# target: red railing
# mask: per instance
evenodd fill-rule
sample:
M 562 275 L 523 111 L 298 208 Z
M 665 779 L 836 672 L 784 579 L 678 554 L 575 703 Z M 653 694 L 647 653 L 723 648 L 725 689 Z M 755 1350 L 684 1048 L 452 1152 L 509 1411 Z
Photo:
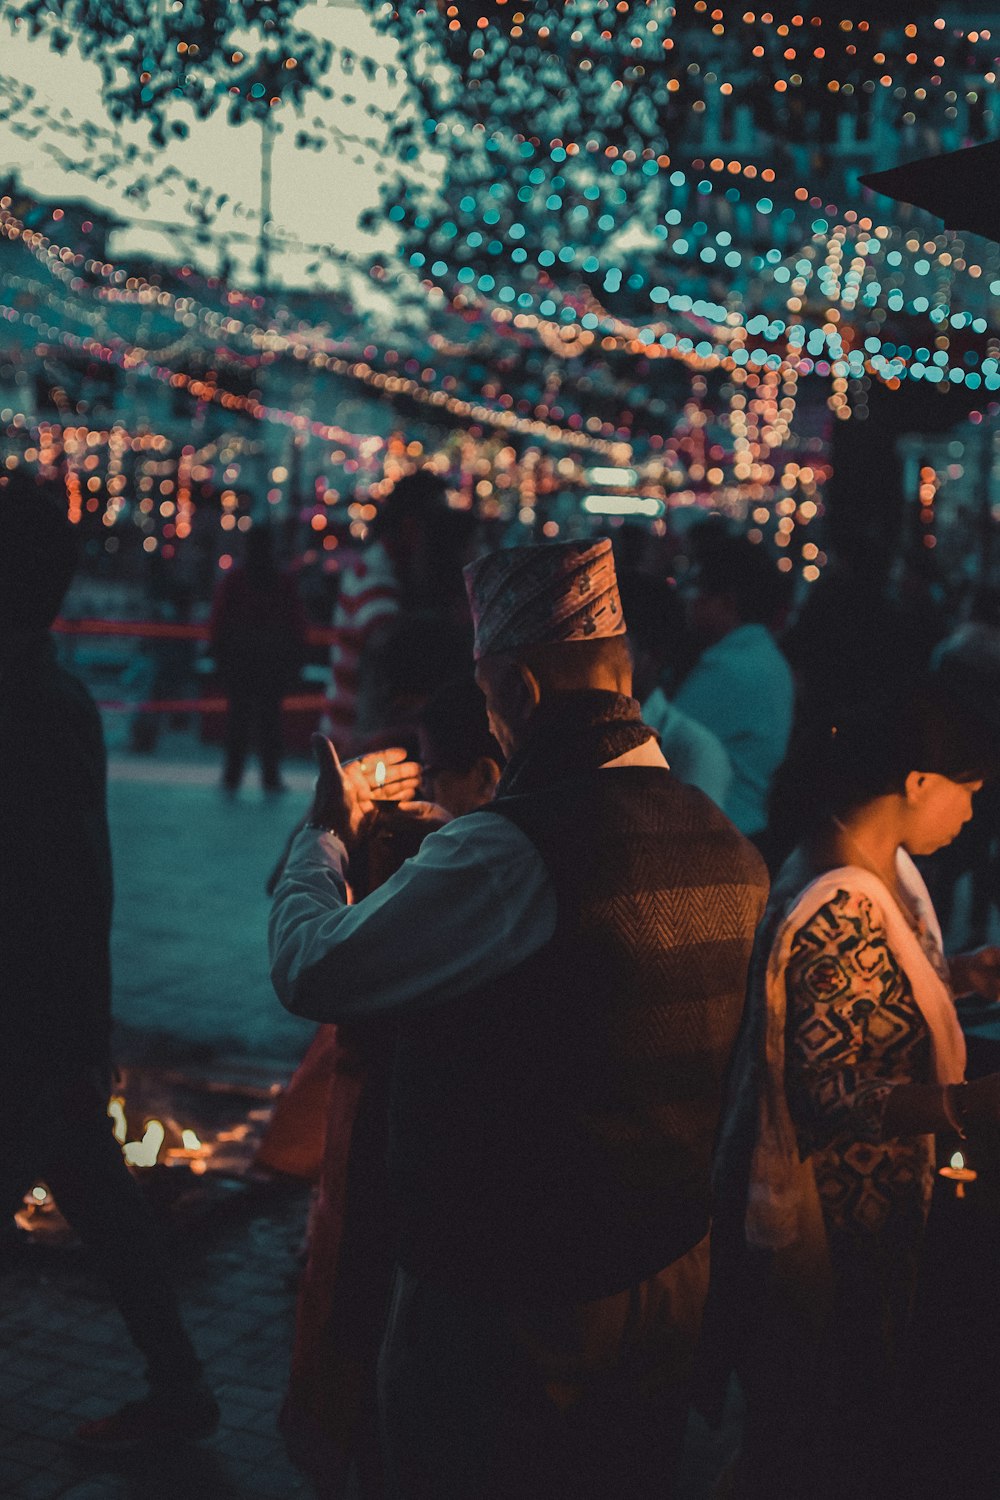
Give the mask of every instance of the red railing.
M 151 621 L 111 620 L 96 618 L 67 619 L 58 618 L 51 627 L 56 633 L 67 636 L 111 637 L 115 636 L 148 639 L 174 639 L 207 641 L 210 636 L 209 626 L 205 624 Z M 221 696 L 195 698 L 140 700 L 97 700 L 101 709 L 114 712 L 224 713 L 228 706 L 228 700 Z M 328 699 L 323 693 L 287 695 L 281 704 L 284 711 L 320 711 L 328 706 Z M 313 646 L 330 646 L 338 637 L 338 632 L 330 628 L 312 626 L 306 632 L 306 643 Z
M 59 634 L 71 635 L 114 636 L 147 638 L 209 640 L 209 628 L 207 624 L 120 620 L 110 620 L 94 618 L 68 619 L 58 618 L 51 628 Z M 309 626 L 306 635 L 307 645 L 333 645 L 338 638 L 339 632 L 329 627 Z

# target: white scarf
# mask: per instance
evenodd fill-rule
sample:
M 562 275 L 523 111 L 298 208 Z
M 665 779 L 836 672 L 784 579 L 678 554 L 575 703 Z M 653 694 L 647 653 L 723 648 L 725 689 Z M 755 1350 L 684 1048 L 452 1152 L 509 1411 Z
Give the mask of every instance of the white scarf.
M 748 1245 L 778 1250 L 796 1241 L 804 1194 L 815 1192 L 810 1163 L 800 1162 L 795 1129 L 790 1116 L 784 1087 L 787 965 L 796 934 L 840 889 L 865 894 L 882 916 L 891 950 L 909 982 L 913 997 L 930 1031 L 934 1075 L 940 1084 L 960 1083 L 964 1078 L 967 1051 L 950 989 L 924 949 L 884 882 L 876 875 L 855 865 L 824 872 L 802 891 L 782 921 L 769 954 L 766 977 L 766 1065 L 759 1102 L 757 1140 L 753 1156 L 745 1226 Z M 901 848 L 897 854 L 897 877 L 943 957 L 942 935 L 926 885 L 908 854 Z

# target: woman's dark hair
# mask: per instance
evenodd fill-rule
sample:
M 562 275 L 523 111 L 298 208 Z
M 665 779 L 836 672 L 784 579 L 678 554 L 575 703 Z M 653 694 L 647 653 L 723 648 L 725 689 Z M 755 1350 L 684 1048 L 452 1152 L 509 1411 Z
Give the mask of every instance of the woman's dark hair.
M 435 767 L 463 774 L 471 770 L 482 757 L 490 759 L 503 766 L 503 754 L 490 730 L 483 694 L 472 678 L 463 678 L 447 684 L 437 692 L 420 713 L 418 721 L 427 741 Z
M 907 776 L 914 771 L 940 774 L 958 782 L 989 780 L 1000 770 L 1000 739 L 985 719 L 953 693 L 939 676 L 927 675 L 904 692 L 850 707 L 837 715 L 836 720 L 799 726 L 772 786 L 770 830 L 776 844 L 786 850 L 813 833 L 832 818 L 841 818 L 879 797 L 904 791 Z

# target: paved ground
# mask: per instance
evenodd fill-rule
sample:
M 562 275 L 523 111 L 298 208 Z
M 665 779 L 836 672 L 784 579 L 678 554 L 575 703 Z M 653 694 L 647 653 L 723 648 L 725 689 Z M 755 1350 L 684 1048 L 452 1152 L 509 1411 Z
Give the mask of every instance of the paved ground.
M 285 843 L 289 830 L 307 806 L 312 777 L 304 765 L 287 770 L 288 792 L 265 797 L 251 776 L 239 793 L 231 797 L 218 788 L 218 755 L 175 736 L 170 759 L 112 755 L 110 769 L 109 807 L 115 864 L 114 1007 L 127 1051 L 133 1035 L 156 1039 L 172 1053 L 238 1052 L 295 1063 L 314 1028 L 282 1011 L 269 982 L 266 950 L 267 878 Z
M 138 1364 L 117 1313 L 72 1251 L 38 1252 L 42 1264 L 17 1269 L 4 1277 L 0 1321 L 0 1495 L 13 1500 L 291 1500 L 312 1493 L 287 1463 L 274 1425 L 287 1371 L 297 1254 L 306 1209 L 303 1192 L 275 1202 L 233 1209 L 174 1257 L 186 1316 L 223 1410 L 223 1427 L 210 1443 L 175 1451 L 161 1451 L 121 1461 L 103 1462 L 76 1453 L 65 1440 L 80 1421 L 102 1414 L 137 1394 Z

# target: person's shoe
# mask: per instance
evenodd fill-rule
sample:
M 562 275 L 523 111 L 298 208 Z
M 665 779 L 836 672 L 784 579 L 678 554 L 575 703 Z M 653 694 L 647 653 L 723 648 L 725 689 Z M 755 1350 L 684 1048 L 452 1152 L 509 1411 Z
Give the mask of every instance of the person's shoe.
M 127 1403 L 117 1411 L 105 1417 L 86 1422 L 77 1429 L 73 1440 L 88 1451 L 107 1453 L 123 1453 L 147 1446 L 197 1442 L 212 1437 L 219 1426 L 220 1410 L 213 1393 L 205 1386 L 199 1385 L 180 1395 L 166 1395 L 154 1392 L 143 1399 Z

